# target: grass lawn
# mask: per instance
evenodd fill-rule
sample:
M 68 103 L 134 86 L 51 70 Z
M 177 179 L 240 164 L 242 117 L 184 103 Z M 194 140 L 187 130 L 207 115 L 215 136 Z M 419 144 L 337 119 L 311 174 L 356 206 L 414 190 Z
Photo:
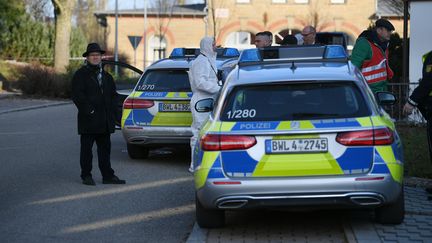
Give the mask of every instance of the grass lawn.
M 407 174 L 408 176 L 412 176 L 432 179 L 432 164 L 429 155 L 427 139 L 427 130 L 425 126 L 423 127 L 408 125 L 398 125 L 397 130 L 402 140 L 404 151 L 404 157 Z

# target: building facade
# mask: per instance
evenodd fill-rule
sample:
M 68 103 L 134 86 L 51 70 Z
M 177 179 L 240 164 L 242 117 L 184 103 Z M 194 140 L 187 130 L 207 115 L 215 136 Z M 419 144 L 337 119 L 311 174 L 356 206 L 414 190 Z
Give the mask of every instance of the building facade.
M 274 35 L 274 43 L 278 43 L 285 35 L 298 33 L 305 25 L 313 25 L 321 32 L 337 31 L 346 33 L 348 37 L 348 45 L 353 45 L 358 35 L 379 17 L 387 17 L 394 25 L 398 33 L 402 36 L 403 22 L 402 14 L 396 13 L 386 5 L 386 1 L 371 0 L 220 0 L 209 0 L 207 9 L 205 4 L 184 5 L 168 8 L 149 8 L 147 12 L 147 21 L 145 34 L 146 44 L 145 56 L 147 65 L 156 60 L 168 56 L 172 49 L 176 47 L 198 47 L 200 39 L 206 35 L 215 36 L 218 44 L 224 46 L 235 47 L 242 49 L 253 47 L 254 35 L 258 32 L 266 30 L 271 31 Z M 140 67 L 144 67 L 144 38 L 140 40 L 135 51 L 130 40 L 130 36 L 144 37 L 144 12 L 143 8 L 135 10 L 123 10 L 119 12 L 118 25 L 118 44 L 119 52 L 128 56 L 130 61 Z M 115 11 L 102 11 L 95 13 L 97 18 L 105 19 L 107 26 L 106 47 L 114 50 L 115 36 Z M 205 12 L 208 8 L 208 18 Z

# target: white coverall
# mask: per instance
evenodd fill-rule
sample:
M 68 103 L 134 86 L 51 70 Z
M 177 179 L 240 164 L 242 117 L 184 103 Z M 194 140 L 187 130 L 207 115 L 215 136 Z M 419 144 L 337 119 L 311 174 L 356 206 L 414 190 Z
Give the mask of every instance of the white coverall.
M 191 64 L 189 72 L 189 77 L 191 88 L 193 95 L 190 102 L 193 120 L 191 127 L 193 135 L 190 142 L 192 154 L 192 161 L 190 166 L 190 170 L 193 171 L 193 156 L 196 143 L 199 138 L 200 130 L 209 116 L 209 113 L 200 113 L 195 110 L 195 104 L 200 100 L 208 98 L 212 98 L 215 99 L 220 89 L 217 77 L 216 54 L 213 48 L 214 39 L 211 37 L 204 37 L 200 43 L 200 54 Z

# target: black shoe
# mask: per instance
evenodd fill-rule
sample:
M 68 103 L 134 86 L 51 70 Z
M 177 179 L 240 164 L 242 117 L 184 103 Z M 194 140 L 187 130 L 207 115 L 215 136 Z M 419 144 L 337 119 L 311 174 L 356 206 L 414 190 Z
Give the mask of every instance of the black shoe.
M 432 187 L 429 187 L 425 188 L 425 191 L 430 194 L 432 194 Z
M 119 179 L 117 176 L 113 176 L 112 178 L 107 179 L 103 179 L 103 184 L 126 184 L 126 181 L 124 180 Z
M 90 185 L 95 186 L 96 184 L 92 177 L 91 176 L 87 176 L 82 179 L 82 183 L 85 185 Z

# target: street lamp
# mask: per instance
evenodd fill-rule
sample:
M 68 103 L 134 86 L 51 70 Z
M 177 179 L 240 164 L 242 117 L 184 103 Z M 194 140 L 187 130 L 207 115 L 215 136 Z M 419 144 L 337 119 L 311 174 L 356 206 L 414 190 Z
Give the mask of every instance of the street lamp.
M 146 39 L 147 23 L 147 0 L 144 0 L 144 25 L 143 42 L 143 49 L 144 49 L 143 53 L 144 57 L 143 62 L 143 70 L 145 70 L 146 66 L 146 55 L 147 43 Z
M 116 0 L 115 3 L 115 47 L 114 51 L 115 61 L 118 62 L 118 0 Z M 115 65 L 115 76 L 118 76 L 118 67 L 119 66 Z

